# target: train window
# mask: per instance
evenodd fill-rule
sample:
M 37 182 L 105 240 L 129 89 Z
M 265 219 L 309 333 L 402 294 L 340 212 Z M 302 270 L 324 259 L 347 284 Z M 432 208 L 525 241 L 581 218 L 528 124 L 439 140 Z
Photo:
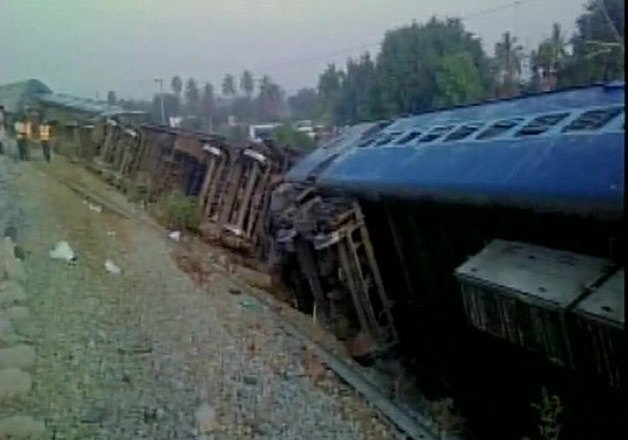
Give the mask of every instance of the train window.
M 375 140 L 374 145 L 375 146 L 379 146 L 385 144 L 390 140 L 392 136 L 388 133 L 386 133 L 381 135 Z
M 561 131 L 565 132 L 587 130 L 595 130 L 603 127 L 623 111 L 623 107 L 616 107 L 612 108 L 598 109 L 584 112 L 578 118 L 573 121 Z
M 419 139 L 418 142 L 420 143 L 424 143 L 431 142 L 439 138 L 449 131 L 450 129 L 451 131 L 452 126 L 438 126 L 440 127 L 436 127 L 424 136 Z
M 498 121 L 482 132 L 475 138 L 479 140 L 491 139 L 501 135 L 518 125 L 523 121 L 523 118 L 514 118 L 510 119 L 506 119 Z
M 339 143 L 343 141 L 345 139 L 341 136 L 337 136 L 331 140 L 323 145 L 322 146 L 323 149 L 330 149 L 336 147 Z
M 422 132 L 418 131 L 413 131 L 401 137 L 397 140 L 395 142 L 396 145 L 400 145 L 409 143 L 421 136 Z
M 443 141 L 447 142 L 448 141 L 454 141 L 461 140 L 466 138 L 480 129 L 483 124 L 479 123 L 473 124 L 465 124 L 461 126 L 445 137 Z
M 378 139 L 377 137 L 368 137 L 360 142 L 357 146 L 358 148 L 362 148 L 368 146 Z
M 380 146 L 388 143 L 400 134 L 402 134 L 399 132 L 392 132 L 388 133 L 383 134 L 375 141 L 374 146 Z
M 317 176 L 327 169 L 335 160 L 341 153 L 336 153 L 331 155 L 327 158 L 322 161 L 313 168 L 307 176 L 307 180 L 312 182 L 316 180 Z
M 515 135 L 519 137 L 524 136 L 538 135 L 543 133 L 549 130 L 554 126 L 567 117 L 570 113 L 565 112 L 563 113 L 558 113 L 536 117 L 519 130 Z

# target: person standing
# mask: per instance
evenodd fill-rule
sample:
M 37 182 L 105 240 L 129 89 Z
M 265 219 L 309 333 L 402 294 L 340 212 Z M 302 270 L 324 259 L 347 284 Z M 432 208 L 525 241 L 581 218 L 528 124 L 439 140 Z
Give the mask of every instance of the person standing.
M 26 160 L 26 153 L 27 131 L 27 125 L 24 117 L 20 115 L 14 125 L 15 132 L 17 139 L 18 153 L 18 157 L 20 161 Z
M 34 134 L 33 131 L 33 124 L 29 117 L 27 115 L 25 118 L 26 134 L 24 146 L 24 160 L 27 161 L 30 159 L 30 143 L 33 139 Z
M 5 141 L 6 136 L 5 127 L 5 122 L 4 106 L 0 106 L 0 155 L 4 155 L 4 149 L 3 144 Z
M 39 127 L 39 137 L 46 162 L 50 162 L 51 154 L 50 146 L 52 135 L 52 128 L 50 123 L 45 119 Z

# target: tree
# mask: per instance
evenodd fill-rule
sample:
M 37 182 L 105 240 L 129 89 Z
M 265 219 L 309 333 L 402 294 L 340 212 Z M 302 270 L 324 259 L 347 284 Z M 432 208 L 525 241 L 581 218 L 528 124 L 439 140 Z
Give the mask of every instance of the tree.
M 334 110 L 338 103 L 339 98 L 342 86 L 343 73 L 341 71 L 337 70 L 335 64 L 329 64 L 324 72 L 319 77 L 317 89 L 318 99 L 318 112 L 321 118 L 330 122 L 333 120 Z
M 532 89 L 540 91 L 552 90 L 556 87 L 557 79 L 557 73 L 563 66 L 567 57 L 566 44 L 566 40 L 558 23 L 553 23 L 551 36 L 540 43 L 537 49 L 530 54 L 532 74 Z
M 246 97 L 250 99 L 254 92 L 254 81 L 252 73 L 248 70 L 244 70 L 241 76 L 240 81 L 240 88 Z
M 497 88 L 496 93 L 497 97 L 508 97 L 517 95 L 519 92 L 519 84 L 523 54 L 523 48 L 518 42 L 517 38 L 511 35 L 509 31 L 502 34 L 502 39 L 495 44 L 494 55 L 494 62 L 495 72 L 497 76 Z
M 624 80 L 624 45 L 625 7 L 624 0 L 591 0 L 585 7 L 585 12 L 576 20 L 576 31 L 571 40 L 573 55 L 568 58 L 558 73 L 560 86 L 564 86 L 590 84 L 601 81 Z
M 236 90 L 235 79 L 233 75 L 229 74 L 227 74 L 224 78 L 222 84 L 222 94 L 226 97 L 231 97 L 235 95 L 236 94 Z
M 292 118 L 299 119 L 312 119 L 315 117 L 317 109 L 317 99 L 318 99 L 316 90 L 311 88 L 302 88 L 293 95 L 288 97 L 287 101 L 290 112 Z
M 214 88 L 211 83 L 208 82 L 204 85 L 200 101 L 200 113 L 203 118 L 203 120 L 207 127 L 210 132 L 213 130 L 212 123 L 212 118 L 215 108 Z
M 194 114 L 198 113 L 199 107 L 199 99 L 200 97 L 198 88 L 196 82 L 193 78 L 189 78 L 186 84 L 185 97 L 186 95 L 186 102 L 188 109 L 188 111 Z
M 371 59 L 367 52 L 357 60 L 349 59 L 346 66 L 346 73 L 344 74 L 338 101 L 334 109 L 334 118 L 337 124 L 353 124 L 363 121 L 369 121 L 381 118 L 383 114 L 381 103 L 380 85 L 375 64 Z
M 181 76 L 176 75 L 172 78 L 171 83 L 171 87 L 174 93 L 177 97 L 180 97 L 182 91 L 183 85 L 183 83 L 180 77 Z
M 280 118 L 280 114 L 282 109 L 283 99 L 283 91 L 269 76 L 265 75 L 260 81 L 259 92 L 257 99 L 258 119 L 265 122 L 274 121 Z
M 284 122 L 283 124 L 276 128 L 271 133 L 271 139 L 281 148 L 289 147 L 304 151 L 311 151 L 315 146 L 315 141 L 306 134 L 297 130 L 288 122 Z
M 466 31 L 460 20 L 451 18 L 444 20 L 433 18 L 423 26 L 416 23 L 387 32 L 382 43 L 382 48 L 377 58 L 377 69 L 381 93 L 381 104 L 387 115 L 396 115 L 430 110 L 435 103 L 438 92 L 437 81 L 438 74 L 443 68 L 443 58 L 466 52 L 479 77 L 483 96 L 491 80 L 487 58 L 478 39 Z
M 436 92 L 433 107 L 446 107 L 470 103 L 479 100 L 483 94 L 483 90 L 480 75 L 468 52 L 461 52 L 443 57 L 436 76 Z
M 163 97 L 164 99 L 164 113 L 167 122 L 170 117 L 176 117 L 179 113 L 179 99 L 177 95 L 170 93 L 164 93 Z M 161 122 L 161 94 L 155 94 L 152 101 L 150 108 L 150 115 L 152 120 Z
M 118 102 L 117 101 L 116 95 L 114 91 L 110 90 L 107 95 L 107 100 L 108 104 L 113 105 L 114 105 Z
M 237 97 L 231 101 L 230 106 L 229 113 L 235 116 L 237 120 L 241 121 L 245 121 L 249 122 L 254 120 L 256 115 L 255 103 L 248 97 Z

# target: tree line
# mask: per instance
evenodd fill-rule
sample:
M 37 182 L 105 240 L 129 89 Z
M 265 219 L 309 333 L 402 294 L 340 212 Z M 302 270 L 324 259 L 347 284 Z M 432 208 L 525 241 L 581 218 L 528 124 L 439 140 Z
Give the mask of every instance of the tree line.
M 423 24 L 414 23 L 386 32 L 379 53 L 373 56 L 367 52 L 356 58 L 349 58 L 342 67 L 331 64 L 321 73 L 316 88 L 304 88 L 287 97 L 283 88 L 266 75 L 256 81 L 251 71 L 245 70 L 238 77 L 228 73 L 221 82 L 219 95 L 210 82 L 199 83 L 191 77 L 185 81 L 178 75 L 172 78 L 169 92 L 163 95 L 166 117 L 185 116 L 184 124 L 189 128 L 215 131 L 236 138 L 245 136 L 241 128 L 228 123 L 231 115 L 239 123 L 258 123 L 292 119 L 311 119 L 338 126 L 414 113 L 485 100 L 516 96 L 520 94 L 624 78 L 624 0 L 589 0 L 577 20 L 575 33 L 568 38 L 558 24 L 554 24 L 547 37 L 530 54 L 525 52 L 517 37 L 505 31 L 489 56 L 485 51 L 480 40 L 467 30 L 459 18 L 432 19 Z M 161 95 L 155 95 L 152 102 L 126 100 L 120 102 L 124 107 L 144 110 L 150 113 L 155 121 L 160 121 Z M 110 102 L 116 102 L 115 94 L 110 92 Z M 528 76 L 524 70 L 526 63 L 529 69 Z

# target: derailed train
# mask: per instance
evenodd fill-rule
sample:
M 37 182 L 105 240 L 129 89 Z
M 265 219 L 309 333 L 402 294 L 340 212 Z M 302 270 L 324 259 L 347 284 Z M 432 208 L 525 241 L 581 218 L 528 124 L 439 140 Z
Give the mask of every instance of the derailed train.
M 624 237 L 622 229 L 624 185 L 624 83 L 570 89 L 448 109 L 387 121 L 358 124 L 303 158 L 293 151 L 267 143 L 235 146 L 216 136 L 166 127 L 122 123 L 112 116 L 84 129 L 83 144 L 87 161 L 123 188 L 128 181 L 144 189 L 149 198 L 174 189 L 197 197 L 203 213 L 203 235 L 247 254 L 276 274 L 292 288 L 297 308 L 312 313 L 341 339 L 348 340 L 357 358 L 398 348 L 407 353 L 421 352 L 441 369 L 474 356 L 478 339 L 499 340 L 581 374 L 617 387 L 624 385 Z

